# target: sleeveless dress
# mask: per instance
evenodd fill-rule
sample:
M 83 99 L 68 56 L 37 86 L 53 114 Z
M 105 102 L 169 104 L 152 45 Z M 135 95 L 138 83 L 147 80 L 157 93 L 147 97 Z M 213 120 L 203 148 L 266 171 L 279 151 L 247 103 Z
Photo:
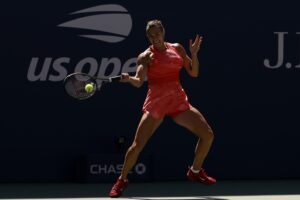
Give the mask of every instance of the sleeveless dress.
M 177 116 L 177 115 L 190 109 L 190 105 L 186 94 L 181 86 L 179 77 L 179 73 L 183 65 L 183 61 L 182 57 L 178 54 L 175 48 L 169 43 L 165 43 L 166 50 L 162 52 L 156 51 L 151 45 L 150 50 L 153 54 L 153 59 L 149 66 L 147 75 L 148 79 L 148 89 L 147 96 L 144 103 L 143 108 L 143 112 L 147 112 L 151 114 L 151 116 L 157 119 L 161 119 L 165 117 L 165 116 L 169 116 L 173 118 Z

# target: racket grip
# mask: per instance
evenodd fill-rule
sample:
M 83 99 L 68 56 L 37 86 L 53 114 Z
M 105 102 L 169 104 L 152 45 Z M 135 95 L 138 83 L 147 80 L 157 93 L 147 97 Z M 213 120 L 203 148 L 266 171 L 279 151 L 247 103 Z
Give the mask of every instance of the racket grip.
M 121 80 L 121 75 L 118 76 L 110 77 L 109 81 L 110 79 L 110 82 L 117 82 Z

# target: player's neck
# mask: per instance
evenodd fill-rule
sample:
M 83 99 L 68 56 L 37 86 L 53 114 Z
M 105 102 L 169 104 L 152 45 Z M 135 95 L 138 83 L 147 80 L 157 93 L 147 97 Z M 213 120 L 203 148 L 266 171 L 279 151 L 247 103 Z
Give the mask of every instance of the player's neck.
M 162 45 L 158 46 L 156 46 L 152 45 L 152 48 L 157 51 L 159 52 L 163 52 L 166 51 L 167 47 L 165 43 L 165 41 Z

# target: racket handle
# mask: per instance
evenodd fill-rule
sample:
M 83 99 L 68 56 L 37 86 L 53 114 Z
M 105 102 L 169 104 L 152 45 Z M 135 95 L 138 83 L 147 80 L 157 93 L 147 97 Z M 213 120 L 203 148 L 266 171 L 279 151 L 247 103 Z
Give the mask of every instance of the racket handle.
M 121 80 L 121 75 L 117 76 L 111 77 L 109 79 L 109 82 L 117 82 Z

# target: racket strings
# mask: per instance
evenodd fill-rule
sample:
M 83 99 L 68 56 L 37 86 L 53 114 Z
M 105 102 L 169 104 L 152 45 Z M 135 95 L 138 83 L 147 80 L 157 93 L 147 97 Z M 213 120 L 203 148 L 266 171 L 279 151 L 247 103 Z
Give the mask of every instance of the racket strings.
M 90 93 L 86 92 L 85 88 L 86 84 L 91 83 L 93 83 L 92 82 L 89 77 L 87 77 L 80 75 L 75 75 L 68 78 L 65 83 L 65 89 L 69 95 L 75 98 L 80 99 L 85 99 L 93 95 L 94 92 Z

